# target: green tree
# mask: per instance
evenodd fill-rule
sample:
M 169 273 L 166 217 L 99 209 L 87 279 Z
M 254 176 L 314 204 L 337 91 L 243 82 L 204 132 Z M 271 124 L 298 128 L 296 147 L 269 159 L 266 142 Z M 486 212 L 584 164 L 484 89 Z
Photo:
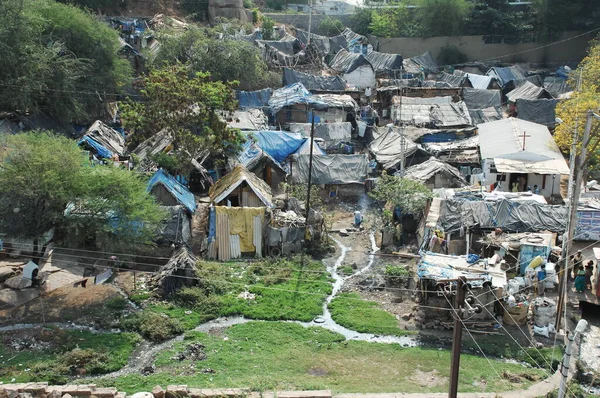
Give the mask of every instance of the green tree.
M 367 35 L 372 33 L 370 26 L 372 21 L 372 10 L 369 8 L 356 7 L 354 14 L 350 18 L 349 27 L 355 32 L 362 35 Z
M 263 14 L 262 19 L 262 23 L 261 28 L 262 26 L 263 39 L 267 40 L 271 40 L 273 39 L 274 31 L 275 21 L 269 17 Z
M 481 35 L 499 35 L 512 36 L 516 38 L 525 33 L 533 32 L 535 24 L 535 16 L 532 8 L 528 5 L 523 5 L 516 9 L 509 4 L 509 0 L 478 0 L 473 3 L 469 20 L 464 29 L 466 34 Z
M 345 28 L 342 22 L 338 19 L 326 18 L 321 22 L 317 31 L 318 34 L 326 36 L 335 36 L 340 34 Z
M 424 32 L 429 36 L 444 36 L 457 35 L 461 33 L 465 22 L 470 12 L 470 4 L 468 0 L 418 0 L 417 16 Z
M 577 69 L 570 74 L 569 85 L 578 88 L 569 98 L 559 102 L 556 109 L 556 117 L 563 121 L 555 129 L 554 137 L 557 144 L 561 149 L 568 153 L 570 152 L 573 131 L 577 126 L 578 142 L 582 141 L 588 109 L 600 113 L 600 40 L 593 40 L 588 55 L 582 60 Z M 600 177 L 599 167 L 600 163 L 600 122 L 597 118 L 592 120 L 591 140 L 588 146 L 587 168 L 584 173 L 587 180 L 587 176 Z M 578 83 L 581 76 L 581 84 Z
M 86 120 L 103 112 L 106 100 L 115 99 L 114 95 L 131 81 L 131 68 L 128 62 L 119 57 L 120 46 L 117 32 L 79 8 L 49 0 L 3 0 L 0 4 L 0 79 L 3 94 L 0 98 L 0 109 L 11 111 L 17 110 L 40 111 L 66 121 Z
M 369 194 L 372 198 L 387 204 L 376 213 L 376 221 L 379 228 L 391 230 L 393 227 L 392 221 L 393 213 L 394 208 L 400 208 L 403 214 L 407 214 L 418 215 L 422 213 L 428 200 L 432 198 L 432 191 L 420 182 L 405 178 L 398 177 L 384 173 L 377 181 L 374 188 Z
M 392 4 L 395 8 L 383 8 L 372 11 L 371 16 L 371 21 L 369 28 L 373 35 L 380 37 L 413 37 L 419 35 L 421 29 L 419 23 L 414 14 L 409 8 L 409 0 L 403 0 Z
M 146 192 L 144 184 L 131 172 L 111 167 L 90 167 L 85 154 L 73 140 L 46 132 L 32 132 L 23 134 L 4 137 L 0 157 L 0 210 L 3 215 L 0 219 L 0 230 L 11 237 L 32 239 L 34 243 L 34 257 L 39 259 L 44 251 L 42 236 L 54 227 L 58 231 L 84 224 L 89 235 L 106 231 L 115 241 L 126 242 L 134 240 L 144 243 L 150 239 L 156 223 L 160 221 L 162 212 Z M 87 211 L 78 213 L 77 217 L 66 216 L 65 211 L 69 203 L 81 204 Z
M 222 117 L 222 112 L 233 112 L 237 105 L 231 84 L 211 81 L 209 73 L 198 72 L 190 78 L 187 65 L 177 64 L 161 69 L 153 70 L 143 82 L 142 101 L 138 102 L 129 100 L 121 104 L 123 125 L 133 134 L 133 140 L 140 141 L 160 131 L 167 131 L 173 138 L 179 173 L 188 177 L 192 168 L 191 161 L 208 152 L 216 160 L 224 160 L 238 153 L 244 140 L 239 130 L 230 129 Z
M 267 65 L 263 60 L 258 49 L 250 43 L 243 40 L 223 39 L 217 39 L 199 29 L 191 29 L 180 35 L 169 35 L 161 39 L 162 44 L 151 66 L 155 68 L 162 67 L 165 63 L 171 65 L 179 63 L 189 64 L 190 72 L 210 72 L 212 79 L 224 82 L 236 80 L 240 82 L 239 88 L 245 90 L 252 90 L 270 87 L 281 87 L 281 75 L 268 70 Z

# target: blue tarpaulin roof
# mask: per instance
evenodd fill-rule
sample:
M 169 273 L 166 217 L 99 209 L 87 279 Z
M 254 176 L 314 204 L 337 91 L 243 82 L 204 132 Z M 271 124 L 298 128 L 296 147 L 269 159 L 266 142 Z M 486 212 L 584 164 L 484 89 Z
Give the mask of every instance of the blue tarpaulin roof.
M 149 192 L 158 184 L 162 184 L 177 200 L 180 203 L 188 209 L 192 213 L 194 213 L 196 208 L 196 203 L 194 195 L 183 185 L 177 181 L 177 180 L 162 169 L 159 169 L 150 179 L 147 185 L 147 192 Z
M 113 152 L 108 149 L 99 143 L 95 140 L 88 136 L 84 136 L 78 141 L 78 145 L 82 145 L 80 144 L 84 143 L 86 144 L 95 150 L 100 157 L 105 158 L 110 158 L 113 156 Z
M 271 109 L 271 113 L 274 115 L 286 106 L 298 104 L 306 104 L 310 105 L 316 109 L 325 109 L 329 106 L 327 103 L 311 95 L 311 93 L 300 83 L 295 83 L 274 91 L 269 101 L 269 105 Z
M 289 155 L 297 151 L 299 147 L 303 144 L 306 139 L 301 134 L 282 131 L 256 131 L 251 133 L 251 140 L 255 142 L 260 148 L 276 161 L 280 163 L 284 161 Z
M 260 108 L 264 107 L 269 106 L 269 100 L 271 96 L 271 89 L 264 89 L 257 91 L 238 91 L 236 94 L 240 109 L 241 108 Z

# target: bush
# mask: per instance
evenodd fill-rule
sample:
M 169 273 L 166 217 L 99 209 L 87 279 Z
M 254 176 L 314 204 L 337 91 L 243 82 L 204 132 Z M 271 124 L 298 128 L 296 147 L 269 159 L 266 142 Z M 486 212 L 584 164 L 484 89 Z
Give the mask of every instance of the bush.
M 119 296 L 107 300 L 105 303 L 106 308 L 116 312 L 120 312 L 124 310 L 127 306 L 127 300 L 124 298 Z
M 262 19 L 262 23 L 263 39 L 265 40 L 269 40 L 273 39 L 274 31 L 275 21 L 267 16 L 263 15 Z
M 109 364 L 110 360 L 110 356 L 106 352 L 102 352 L 95 349 L 81 349 L 77 348 L 58 357 L 58 365 L 67 369 L 71 375 L 81 375 L 85 374 L 92 375 L 107 373 L 111 371 Z
M 327 18 L 322 21 L 317 29 L 317 33 L 323 35 L 328 36 L 332 36 L 339 35 L 345 28 L 342 22 L 338 19 Z
M 214 295 L 208 295 L 203 289 L 195 287 L 186 287 L 177 292 L 175 298 L 175 302 L 179 305 L 188 308 L 194 309 L 203 314 L 218 314 L 220 309 L 221 304 L 219 298 Z
M 385 274 L 385 278 L 387 283 L 391 285 L 402 285 L 406 284 L 407 280 L 411 276 L 411 272 L 404 266 L 390 265 L 386 265 Z
M 129 317 L 123 317 L 120 322 L 123 329 L 137 332 L 149 340 L 156 342 L 161 342 L 177 335 L 183 333 L 184 329 L 182 325 L 178 320 L 170 318 L 169 316 L 163 314 L 147 311 L 145 311 Z
M 467 56 L 463 53 L 455 46 L 446 46 L 441 48 L 440 53 L 438 56 L 438 60 L 440 64 L 445 65 L 451 65 L 463 63 L 467 61 Z
M 243 0 L 243 4 L 244 8 L 249 9 L 254 9 L 254 5 L 255 6 L 252 0 Z

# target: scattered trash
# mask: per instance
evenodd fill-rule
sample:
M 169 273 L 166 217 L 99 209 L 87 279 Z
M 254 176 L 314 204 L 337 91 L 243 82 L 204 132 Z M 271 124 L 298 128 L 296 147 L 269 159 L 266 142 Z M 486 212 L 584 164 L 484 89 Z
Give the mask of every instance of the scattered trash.
M 192 343 L 187 345 L 183 351 L 178 353 L 170 359 L 181 361 L 186 360 L 199 361 L 203 360 L 207 358 L 205 351 L 205 346 L 201 343 Z
M 249 292 L 246 291 L 241 293 L 238 296 L 238 298 L 248 300 L 254 300 L 256 296 L 253 294 Z

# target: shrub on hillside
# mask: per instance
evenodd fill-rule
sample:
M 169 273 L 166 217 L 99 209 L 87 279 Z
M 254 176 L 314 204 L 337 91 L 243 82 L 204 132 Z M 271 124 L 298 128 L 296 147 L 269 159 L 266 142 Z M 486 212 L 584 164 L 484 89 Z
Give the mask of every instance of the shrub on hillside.
M 184 329 L 182 325 L 178 320 L 170 318 L 169 316 L 163 314 L 147 311 L 146 311 L 127 317 L 123 317 L 121 320 L 121 327 L 125 330 L 137 332 L 147 339 L 156 342 L 161 342 L 177 335 L 183 333 Z

